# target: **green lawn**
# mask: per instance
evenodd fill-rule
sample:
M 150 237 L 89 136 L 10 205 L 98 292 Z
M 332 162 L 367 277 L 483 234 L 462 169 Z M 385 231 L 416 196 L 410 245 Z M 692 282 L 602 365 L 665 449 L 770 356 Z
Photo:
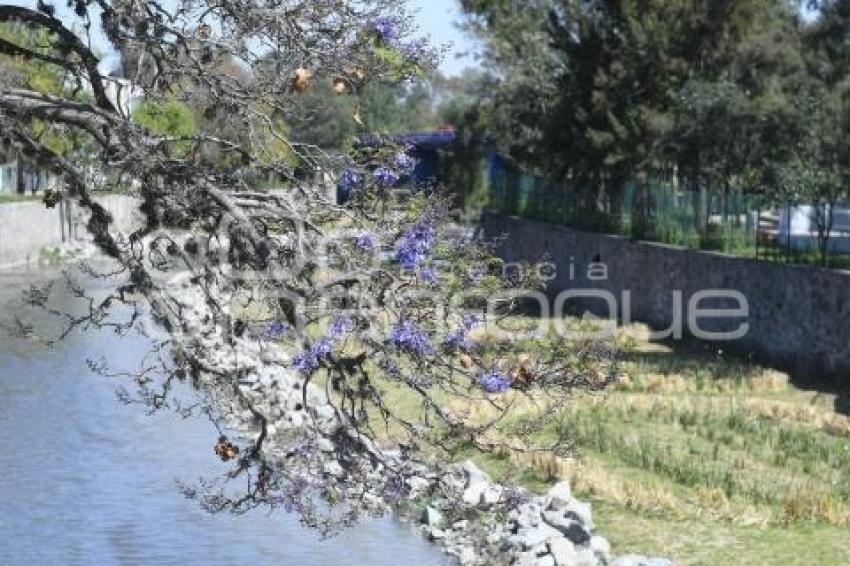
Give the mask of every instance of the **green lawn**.
M 558 479 L 569 479 L 577 496 L 593 503 L 599 532 L 610 539 L 615 552 L 666 556 L 681 564 L 849 564 L 850 556 L 850 417 L 834 413 L 832 395 L 796 389 L 785 374 L 712 351 L 678 351 L 645 341 L 646 328 L 630 327 L 617 340 L 625 352 L 618 384 L 601 393 L 576 395 L 568 405 L 554 413 L 536 440 L 549 441 L 565 431 L 575 446 L 574 454 L 561 458 L 550 453 L 505 451 L 484 455 L 462 447 L 450 455 L 458 460 L 472 457 L 496 479 L 517 481 L 540 493 Z M 377 380 L 372 383 L 383 390 L 387 402 L 400 415 L 415 421 L 422 411 L 421 400 L 407 388 L 395 383 Z M 438 394 L 437 402 L 484 420 L 488 416 L 488 405 Z M 497 429 L 502 438 L 510 437 L 533 403 L 520 405 Z M 381 432 L 389 444 L 404 440 L 405 432 L 392 424 Z
M 794 389 L 784 374 L 717 354 L 678 352 L 632 338 L 621 340 L 627 348 L 623 379 L 616 387 L 600 395 L 580 395 L 561 413 L 558 426 L 567 432 L 577 448 L 573 457 L 565 458 L 520 455 L 479 457 L 480 464 L 498 478 L 513 477 L 540 491 L 557 478 L 569 478 L 579 496 L 593 502 L 600 533 L 609 538 L 616 552 L 667 556 L 682 564 L 850 564 L 850 418 L 832 412 L 832 396 Z

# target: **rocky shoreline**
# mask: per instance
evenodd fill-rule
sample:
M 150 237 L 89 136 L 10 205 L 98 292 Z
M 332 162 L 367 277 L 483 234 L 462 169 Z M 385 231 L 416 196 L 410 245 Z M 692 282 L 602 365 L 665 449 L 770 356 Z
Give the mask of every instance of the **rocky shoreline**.
M 495 483 L 470 460 L 450 467 L 435 484 L 437 493 L 417 517 L 424 535 L 463 565 L 502 564 L 527 566 L 673 566 L 668 559 L 629 555 L 613 557 L 607 540 L 594 532 L 591 505 L 574 498 L 567 481 L 558 482 L 544 496 L 534 496 L 525 491 L 509 490 Z M 411 498 L 422 497 L 427 485 L 412 485 Z

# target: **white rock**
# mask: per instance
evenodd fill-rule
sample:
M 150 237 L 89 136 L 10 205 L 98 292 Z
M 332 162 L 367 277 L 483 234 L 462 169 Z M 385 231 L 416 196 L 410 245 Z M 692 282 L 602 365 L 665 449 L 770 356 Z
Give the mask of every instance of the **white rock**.
M 521 528 L 516 535 L 512 535 L 509 540 L 516 541 L 523 549 L 530 549 L 540 544 L 544 543 L 549 539 L 563 536 L 559 531 L 545 524 L 535 528 Z
M 467 529 L 469 522 L 468 520 L 461 520 L 454 522 L 452 525 L 452 529 L 456 531 L 462 531 Z
M 467 546 L 467 547 L 462 548 L 458 556 L 459 562 L 463 565 L 471 565 L 476 563 L 477 558 L 475 552 L 472 548 Z
M 415 499 L 428 490 L 431 485 L 430 481 L 421 477 L 412 477 L 405 480 L 409 488 L 409 499 Z
M 606 563 L 601 561 L 598 556 L 592 550 L 585 548 L 577 548 L 573 561 L 570 566 L 599 566 Z
M 583 526 L 580 522 L 570 518 L 561 516 L 559 512 L 549 511 L 543 512 L 543 519 L 548 525 L 557 530 L 572 542 L 576 544 L 584 544 L 590 540 L 589 530 Z
M 324 469 L 325 473 L 335 477 L 342 477 L 346 474 L 343 469 L 339 463 L 335 461 L 329 461 L 324 464 Z
M 592 517 L 592 513 L 591 504 L 573 499 L 562 509 L 564 516 L 568 517 L 580 522 L 589 530 L 594 528 L 594 523 Z
M 443 521 L 443 517 L 441 513 L 436 509 L 428 505 L 423 511 L 421 521 L 429 526 L 434 527 L 441 525 Z
M 537 566 L 538 562 L 538 557 L 534 553 L 528 552 L 519 555 L 512 565 L 517 566 Z
M 510 512 L 509 517 L 512 520 L 520 527 L 537 527 L 540 523 L 540 514 L 538 510 L 535 506 L 529 504 L 525 504 Z
M 549 553 L 553 556 L 556 566 L 570 566 L 574 563 L 576 556 L 576 551 L 574 545 L 568 540 L 563 537 L 558 537 L 547 540 L 547 546 Z
M 481 493 L 478 503 L 482 505 L 492 505 L 498 503 L 501 499 L 503 491 L 503 487 L 496 485 L 488 485 Z
M 462 495 L 463 502 L 469 505 L 477 505 L 481 503 L 482 496 L 486 490 L 492 486 L 489 477 L 471 461 L 468 460 L 462 463 L 460 467 L 464 475 L 465 481 L 465 488 Z
M 471 484 L 463 491 L 462 498 L 463 502 L 469 505 L 478 505 L 487 486 L 485 483 L 476 482 Z
M 595 535 L 591 537 L 589 544 L 589 548 L 607 560 L 610 556 L 611 548 L 610 544 L 607 539 L 599 535 Z
M 572 499 L 571 488 L 569 482 L 564 480 L 554 484 L 547 493 L 546 498 L 546 508 L 558 509 L 557 505 L 561 504 L 565 504 Z M 554 500 L 558 500 L 555 507 L 552 505 Z
M 460 466 L 467 480 L 473 480 L 482 481 L 488 483 L 491 481 L 488 475 L 478 467 L 475 463 L 470 460 L 466 460 Z

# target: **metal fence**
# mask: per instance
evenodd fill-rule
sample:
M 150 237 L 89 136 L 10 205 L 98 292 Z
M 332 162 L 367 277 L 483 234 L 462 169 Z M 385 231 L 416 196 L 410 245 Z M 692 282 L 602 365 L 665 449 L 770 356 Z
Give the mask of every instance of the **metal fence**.
M 490 208 L 508 214 L 584 230 L 631 236 L 638 239 L 654 241 L 696 249 L 711 250 L 742 256 L 771 260 L 819 264 L 826 263 L 834 267 L 850 268 L 850 254 L 836 246 L 829 247 L 825 259 L 818 252 L 817 235 L 813 232 L 807 236 L 815 244 L 805 245 L 802 238 L 783 232 L 782 223 L 791 208 L 779 209 L 766 203 L 762 197 L 733 189 L 719 190 L 686 190 L 672 182 L 654 180 L 641 183 L 629 180 L 616 195 L 583 187 L 578 187 L 522 172 L 494 159 L 489 168 Z M 831 235 L 833 244 L 850 235 L 837 228 Z

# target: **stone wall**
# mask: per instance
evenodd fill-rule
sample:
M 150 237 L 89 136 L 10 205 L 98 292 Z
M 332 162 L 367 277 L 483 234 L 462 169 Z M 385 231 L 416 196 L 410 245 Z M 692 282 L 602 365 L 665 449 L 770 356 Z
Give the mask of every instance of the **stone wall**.
M 749 309 L 748 317 L 717 319 L 699 319 L 697 327 L 702 330 L 731 331 L 747 322 L 748 330 L 742 338 L 721 343 L 718 347 L 758 358 L 770 364 L 810 378 L 850 376 L 850 272 L 764 262 L 709 252 L 689 250 L 655 243 L 635 241 L 629 238 L 593 233 L 486 212 L 482 220 L 486 237 L 508 236 L 499 246 L 499 254 L 508 261 L 537 260 L 547 255 L 558 271 L 550 285 L 550 294 L 579 289 L 599 289 L 608 291 L 617 298 L 618 318 L 630 312 L 630 320 L 644 322 L 658 329 L 668 329 L 676 317 L 674 291 L 682 294 L 684 335 L 688 335 L 688 303 L 699 291 L 717 289 L 739 291 L 746 299 Z M 697 306 L 701 308 L 736 308 L 736 299 L 703 299 Z M 575 305 L 598 313 L 608 311 L 604 301 L 594 298 Z M 630 291 L 630 310 L 623 300 L 623 291 Z M 607 279 L 597 280 L 603 273 L 601 263 L 607 268 Z
M 67 242 L 85 239 L 87 234 L 85 224 L 87 220 L 87 213 L 71 200 L 65 200 L 54 208 L 49 209 L 40 201 L 17 202 L 0 204 L 0 268 L 4 268 L 39 261 L 43 249 Z M 132 197 L 123 195 L 104 195 L 96 199 L 113 215 L 115 226 L 120 230 L 129 230 L 138 223 L 138 200 Z

